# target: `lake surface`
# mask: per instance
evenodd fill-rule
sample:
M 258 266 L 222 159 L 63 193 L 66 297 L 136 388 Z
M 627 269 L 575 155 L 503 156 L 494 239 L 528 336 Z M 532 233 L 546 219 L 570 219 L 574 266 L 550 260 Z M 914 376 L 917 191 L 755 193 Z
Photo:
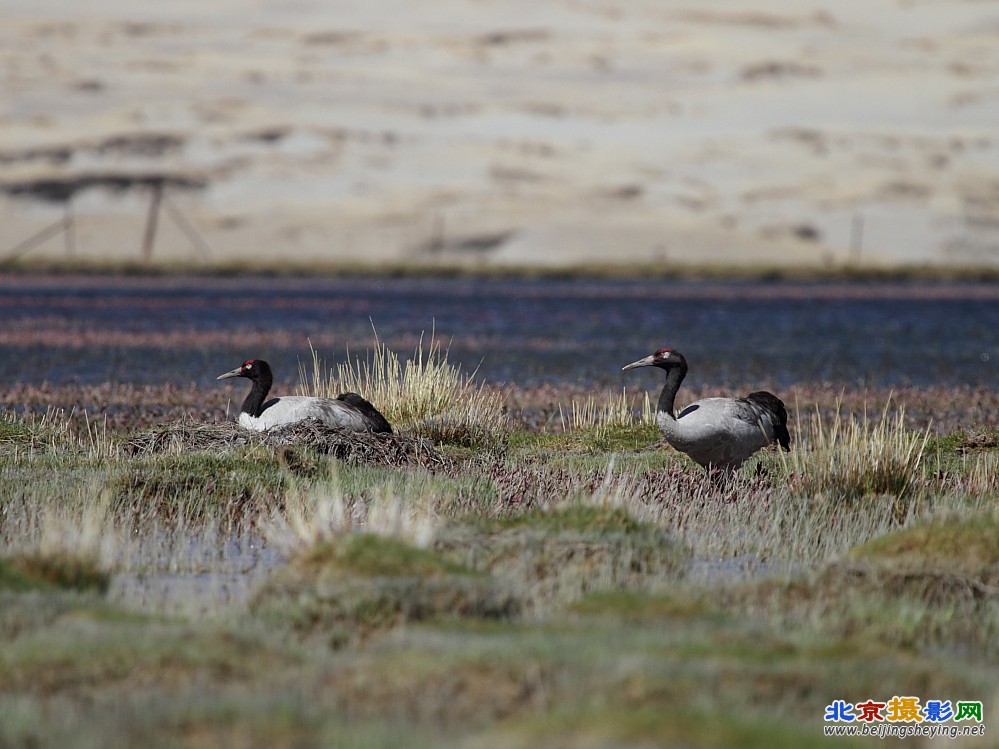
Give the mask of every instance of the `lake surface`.
M 999 285 L 986 283 L 746 282 L 635 280 L 553 280 L 462 278 L 202 278 L 198 277 L 0 276 L 0 376 L 8 383 L 176 382 L 206 385 L 247 358 L 268 358 L 282 382 L 296 382 L 298 362 L 311 362 L 309 342 L 330 362 L 370 349 L 375 326 L 380 338 L 399 353 L 411 353 L 423 334 L 450 346 L 450 356 L 487 382 L 526 385 L 569 382 L 595 386 L 641 384 L 658 374 L 620 373 L 620 367 L 666 345 L 684 352 L 691 365 L 690 380 L 705 384 L 729 382 L 779 386 L 819 382 L 867 386 L 993 384 L 999 371 Z

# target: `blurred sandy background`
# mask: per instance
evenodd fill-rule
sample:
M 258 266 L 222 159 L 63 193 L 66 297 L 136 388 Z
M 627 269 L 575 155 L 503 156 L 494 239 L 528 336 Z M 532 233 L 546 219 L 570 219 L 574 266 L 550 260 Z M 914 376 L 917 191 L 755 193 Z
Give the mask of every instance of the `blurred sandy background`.
M 494 266 L 642 262 L 669 264 L 999 266 L 999 3 L 968 0 L 532 0 L 357 1 L 179 0 L 137 3 L 64 0 L 0 0 L 0 258 L 139 259 L 152 187 L 164 182 L 153 260 L 231 263 L 235 260 L 358 262 L 382 265 L 408 261 Z M 72 232 L 59 231 L 59 222 L 72 215 Z

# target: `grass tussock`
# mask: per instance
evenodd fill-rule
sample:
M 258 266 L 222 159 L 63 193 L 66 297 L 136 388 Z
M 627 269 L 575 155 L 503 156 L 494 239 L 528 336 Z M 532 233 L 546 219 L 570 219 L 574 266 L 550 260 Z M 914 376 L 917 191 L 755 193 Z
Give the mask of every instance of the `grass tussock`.
M 513 596 L 487 576 L 475 574 L 453 561 L 433 551 L 412 546 L 400 540 L 370 534 L 350 533 L 313 545 L 288 567 L 275 573 L 251 602 L 251 611 L 278 627 L 288 627 L 303 639 L 317 639 L 335 649 L 363 641 L 372 635 L 406 623 L 460 619 L 510 619 L 519 613 L 519 604 Z
M 935 477 L 939 482 L 940 488 L 954 494 L 977 498 L 988 502 L 994 497 L 999 483 L 999 453 L 992 451 L 981 453 L 965 453 L 955 456 L 937 455 L 937 463 L 934 470 Z
M 23 585 L 39 584 L 74 589 L 94 589 L 103 593 L 107 589 L 112 571 L 122 558 L 130 544 L 127 531 L 112 514 L 110 497 L 104 492 L 95 502 L 86 492 L 63 504 L 36 505 L 25 493 L 9 497 L 3 504 L 3 518 L 0 524 L 0 587 L 19 587 Z
M 434 549 L 475 570 L 491 574 L 503 581 L 526 605 L 532 616 L 546 616 L 589 593 L 602 590 L 662 590 L 684 574 L 687 564 L 687 553 L 667 530 L 655 525 L 641 522 L 620 507 L 574 504 L 556 509 L 538 509 L 512 519 L 452 525 L 441 529 L 435 537 Z
M 116 456 L 118 449 L 118 440 L 109 432 L 106 420 L 96 422 L 91 420 L 84 411 L 79 414 L 56 408 L 48 408 L 44 414 L 31 414 L 22 415 L 5 411 L 0 412 L 0 456 L 7 456 L 15 459 L 20 456 L 48 452 L 74 453 L 97 459 L 104 459 Z
M 347 576 L 376 577 L 441 577 L 458 574 L 469 574 L 468 570 L 428 550 L 385 537 L 372 534 L 352 534 L 338 539 L 322 542 L 313 546 L 296 563 L 303 568 L 322 568 Z
M 880 563 L 890 567 L 894 572 L 907 573 L 923 570 L 935 570 L 974 578 L 984 585 L 999 585 L 999 512 L 993 510 L 962 517 L 938 518 L 920 523 L 908 528 L 873 539 L 851 550 L 850 557 L 872 563 Z M 999 599 L 999 586 L 994 593 Z
M 993 510 L 966 517 L 934 518 L 873 538 L 802 576 L 764 580 L 736 590 L 729 611 L 746 611 L 782 624 L 795 618 L 828 637 L 859 638 L 921 652 L 946 651 L 953 656 L 972 651 L 991 659 L 999 657 L 999 536 L 999 518 Z
M 248 452 L 217 455 L 205 452 L 173 453 L 130 461 L 108 477 L 108 488 L 111 493 L 115 511 L 122 514 L 138 527 L 151 528 L 163 523 L 185 527 L 220 519 L 234 525 L 259 515 L 279 503 L 288 479 L 276 456 Z
M 419 479 L 399 483 L 392 481 L 370 484 L 362 496 L 347 494 L 340 484 L 338 475 L 334 474 L 328 483 L 318 483 L 307 486 L 297 485 L 287 492 L 283 505 L 272 513 L 263 526 L 264 535 L 289 556 L 299 558 L 310 555 L 310 549 L 353 534 L 368 534 L 392 539 L 423 548 L 429 544 L 438 523 L 435 496 L 425 494 L 414 494 L 407 497 L 412 490 L 422 486 Z
M 889 495 L 896 498 L 906 496 L 920 477 L 920 469 L 929 435 L 929 428 L 919 432 L 906 428 L 904 409 L 900 408 L 892 415 L 887 402 L 878 419 L 870 419 L 865 411 L 860 418 L 848 418 L 838 406 L 831 420 L 816 412 L 803 422 L 798 416 L 797 444 L 785 458 L 792 491 L 803 495 L 830 494 L 847 500 L 870 495 Z
M 19 554 L 7 557 L 0 557 L 0 589 L 20 591 L 42 588 L 49 586 L 75 590 L 93 590 L 102 594 L 106 592 L 110 584 L 111 576 L 108 570 L 102 568 L 94 558 L 76 556 L 66 553 L 45 555 Z
M 474 373 L 464 374 L 458 366 L 448 361 L 448 353 L 432 335 L 425 348 L 422 338 L 412 356 L 404 360 L 376 338 L 373 351 L 367 359 L 355 358 L 328 370 L 313 349 L 311 372 L 301 368 L 302 385 L 299 389 L 303 394 L 334 398 L 344 392 L 357 392 L 373 403 L 397 431 L 402 430 L 440 442 L 461 445 L 493 444 L 500 439 L 506 423 L 502 395 L 499 391 L 474 383 Z

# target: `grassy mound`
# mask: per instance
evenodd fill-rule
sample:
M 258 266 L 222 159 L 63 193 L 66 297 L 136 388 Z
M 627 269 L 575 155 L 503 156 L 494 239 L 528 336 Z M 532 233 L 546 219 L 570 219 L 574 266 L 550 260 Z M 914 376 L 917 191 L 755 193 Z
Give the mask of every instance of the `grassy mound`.
M 999 513 L 986 513 L 980 515 L 918 525 L 873 540 L 853 550 L 850 556 L 856 559 L 888 564 L 900 571 L 914 571 L 933 568 L 980 579 L 984 582 L 999 573 Z
M 841 581 L 891 600 L 910 598 L 932 606 L 975 606 L 979 603 L 999 603 L 999 516 L 992 513 L 983 515 L 933 523 L 925 523 L 874 539 L 852 550 L 848 558 L 831 565 L 823 574 L 829 585 Z
M 53 587 L 77 590 L 91 590 L 101 593 L 106 592 L 110 582 L 110 574 L 94 561 L 68 554 L 49 555 L 27 554 L 17 554 L 0 559 L 0 589 L 19 591 Z
M 49 407 L 43 415 L 29 413 L 20 415 L 11 411 L 0 410 L 0 456 L 14 457 L 29 454 L 62 454 L 89 455 L 93 457 L 107 457 L 115 451 L 115 440 L 109 435 L 106 423 L 92 423 L 85 412 L 70 411 Z
M 686 570 L 686 554 L 668 532 L 660 527 L 640 522 L 619 508 L 573 505 L 558 510 L 536 510 L 507 520 L 487 520 L 451 526 L 438 533 L 434 548 L 472 569 L 493 574 L 503 581 L 537 613 L 568 603 L 589 592 L 603 590 L 662 590 Z
M 204 521 L 208 518 L 224 518 L 231 521 L 254 516 L 278 504 L 289 477 L 282 473 L 279 458 L 269 454 L 248 458 L 244 452 L 172 451 L 167 453 L 131 459 L 109 476 L 108 483 L 114 511 L 140 526 L 153 525 L 164 522 L 183 524 Z
M 788 581 L 773 579 L 751 585 L 736 593 L 734 610 L 772 616 L 782 621 L 809 621 L 825 634 L 847 639 L 857 637 L 918 651 L 964 653 L 970 649 L 987 659 L 999 658 L 999 516 L 992 514 L 918 525 L 874 539 L 851 550 L 847 555 L 826 565 L 805 578 Z
M 278 626 L 289 626 L 299 636 L 310 639 L 319 638 L 335 648 L 362 641 L 372 634 L 409 622 L 461 619 L 509 619 L 520 613 L 516 600 L 487 576 L 476 574 L 434 552 L 417 548 L 400 541 L 368 534 L 352 533 L 314 545 L 307 553 L 273 575 L 251 603 L 251 611 Z

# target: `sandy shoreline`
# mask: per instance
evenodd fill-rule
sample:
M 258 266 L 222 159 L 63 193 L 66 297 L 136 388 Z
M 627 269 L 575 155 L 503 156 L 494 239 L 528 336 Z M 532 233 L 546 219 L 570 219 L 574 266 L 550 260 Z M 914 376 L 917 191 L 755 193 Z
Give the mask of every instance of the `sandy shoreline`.
M 150 7 L 17 0 L 5 4 L 0 47 L 0 260 L 18 253 L 31 260 L 140 260 L 154 184 L 166 183 L 151 251 L 153 261 L 227 265 L 241 260 L 352 263 L 375 266 L 404 262 L 495 268 L 620 263 L 809 267 L 927 265 L 945 268 L 999 266 L 999 87 L 999 12 L 988 2 L 877 2 L 744 2 L 580 2 L 488 4 L 465 0 L 411 6 L 400 2 L 332 7 L 317 0 L 270 7 L 233 0 L 160 4 Z

